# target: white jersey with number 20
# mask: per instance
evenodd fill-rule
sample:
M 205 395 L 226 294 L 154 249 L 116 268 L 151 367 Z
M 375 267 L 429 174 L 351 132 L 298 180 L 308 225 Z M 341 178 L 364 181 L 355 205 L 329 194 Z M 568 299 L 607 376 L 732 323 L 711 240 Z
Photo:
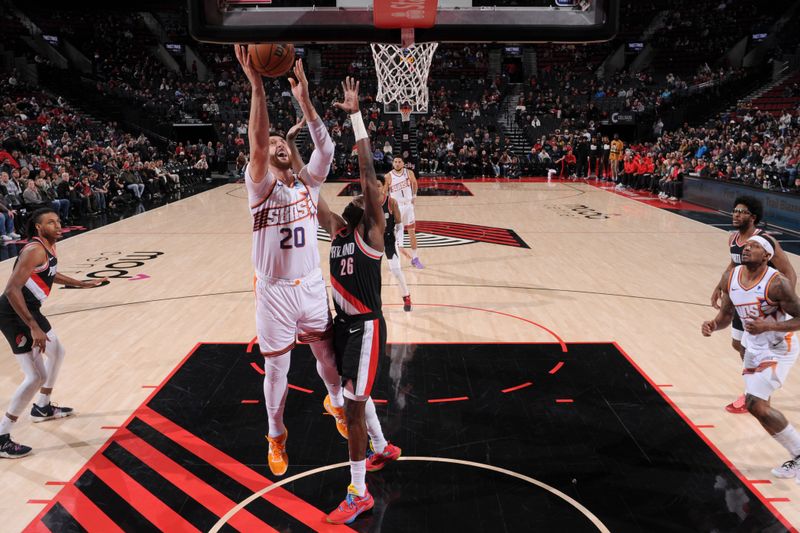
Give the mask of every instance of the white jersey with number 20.
M 260 183 L 254 183 L 249 175 L 249 164 L 245 171 L 245 180 L 253 222 L 253 240 L 252 261 L 257 273 L 270 278 L 289 279 L 302 278 L 319 267 L 320 262 L 317 241 L 317 203 L 319 199 L 320 188 L 309 178 L 307 168 L 303 166 L 292 187 L 287 186 L 269 173 Z

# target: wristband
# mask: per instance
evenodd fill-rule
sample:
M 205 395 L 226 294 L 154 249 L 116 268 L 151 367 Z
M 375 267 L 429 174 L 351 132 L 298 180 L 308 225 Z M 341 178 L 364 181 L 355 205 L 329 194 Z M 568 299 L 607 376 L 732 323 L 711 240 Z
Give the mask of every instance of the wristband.
M 350 115 L 350 118 L 354 133 L 356 142 L 360 140 L 368 138 L 367 132 L 360 112 L 357 112 Z

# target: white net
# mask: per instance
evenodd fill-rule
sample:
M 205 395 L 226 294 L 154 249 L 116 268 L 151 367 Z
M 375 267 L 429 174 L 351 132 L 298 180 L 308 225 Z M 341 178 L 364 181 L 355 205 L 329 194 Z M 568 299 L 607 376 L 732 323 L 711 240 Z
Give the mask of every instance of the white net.
M 436 42 L 411 44 L 407 49 L 399 45 L 372 43 L 371 45 L 378 81 L 378 92 L 376 99 L 383 103 L 397 102 L 400 107 L 410 106 L 412 111 L 416 113 L 428 113 L 428 89 L 427 85 L 429 72 L 433 56 L 438 46 Z

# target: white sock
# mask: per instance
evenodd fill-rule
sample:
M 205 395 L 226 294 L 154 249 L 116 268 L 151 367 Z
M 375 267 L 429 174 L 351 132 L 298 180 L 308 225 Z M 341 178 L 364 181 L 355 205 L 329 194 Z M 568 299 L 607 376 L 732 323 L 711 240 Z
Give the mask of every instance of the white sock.
M 401 294 L 405 297 L 410 295 L 406 281 L 403 273 L 401 268 L 399 255 L 396 254 L 389 262 L 389 267 L 391 272 L 398 281 L 401 290 Z
M 310 344 L 312 352 L 317 360 L 316 369 L 328 392 L 333 407 L 340 408 L 344 406 L 344 399 L 342 394 L 341 377 L 338 372 L 335 361 L 335 356 L 331 339 L 324 339 L 326 340 L 317 341 Z
M 773 435 L 774 438 L 785 448 L 789 451 L 793 458 L 800 456 L 800 435 L 794 427 L 789 423 L 782 431 Z
M 283 415 L 286 397 L 288 390 L 288 374 L 291 358 L 291 351 L 281 355 L 266 357 L 264 359 L 265 374 L 263 388 L 264 388 L 265 404 L 268 416 L 269 430 L 268 435 L 273 438 L 284 434 L 286 430 L 283 420 Z
M 351 486 L 355 488 L 359 496 L 363 496 L 366 492 L 366 485 L 365 481 L 366 471 L 366 459 L 358 461 L 350 460 L 351 482 Z
M 412 258 L 417 259 L 418 257 L 417 250 L 416 248 L 412 248 Z
M 367 401 L 365 407 L 365 415 L 368 435 L 372 441 L 372 447 L 376 453 L 382 453 L 386 446 L 387 442 L 382 432 L 380 422 L 377 416 L 375 405 L 371 397 Z
M 0 435 L 9 434 L 14 423 L 6 414 L 3 414 L 0 423 Z
M 50 394 L 44 394 L 40 392 L 41 393 L 38 393 L 34 401 L 34 403 L 38 406 L 43 408 L 47 406 L 50 402 Z

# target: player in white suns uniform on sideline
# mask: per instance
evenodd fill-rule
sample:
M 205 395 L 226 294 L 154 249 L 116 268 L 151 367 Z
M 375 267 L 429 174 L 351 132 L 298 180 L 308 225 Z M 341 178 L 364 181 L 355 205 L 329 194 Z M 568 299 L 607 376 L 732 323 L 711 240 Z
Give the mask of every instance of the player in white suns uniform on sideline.
M 790 459 L 771 471 L 778 478 L 794 478 L 800 470 L 800 434 L 781 412 L 770 405 L 771 395 L 782 387 L 800 352 L 796 331 L 800 329 L 800 300 L 786 277 L 767 264 L 776 253 L 772 243 L 765 236 L 755 235 L 749 237 L 742 249 L 741 264 L 724 273 L 720 282 L 725 287 L 719 312 L 714 319 L 703 323 L 701 332 L 706 336 L 731 324 L 735 312 L 745 328 L 741 342 L 744 347 L 743 371 L 746 407 L 768 433 L 790 453 Z
M 417 242 L 415 230 L 415 220 L 414 203 L 417 195 L 418 185 L 414 172 L 404 167 L 404 160 L 398 156 L 393 159 L 393 169 L 385 175 L 385 181 L 391 197 L 395 199 L 399 207 L 404 228 L 408 231 L 412 253 L 412 265 L 419 269 L 424 268 L 418 257 L 417 248 Z M 398 244 L 402 249 L 402 240 Z
M 265 367 L 264 390 L 269 426 L 267 438 L 269 444 L 268 463 L 273 475 L 283 475 L 289 467 L 286 443 L 288 434 L 283 419 L 291 352 L 297 340 L 308 343 L 317 360 L 317 370 L 328 391 L 323 407 L 335 418 L 338 431 L 347 438 L 341 383 L 336 366 L 332 343 L 332 323 L 325 284 L 322 276 L 317 241 L 317 205 L 321 186 L 327 176 L 334 154 L 334 145 L 323 122 L 311 103 L 308 85 L 301 59 L 296 62 L 293 72 L 296 79 L 289 79 L 293 95 L 300 105 L 315 147 L 308 163 L 297 173 L 293 172 L 289 146 L 283 137 L 270 134 L 266 94 L 261 76 L 252 68 L 245 46 L 235 45 L 236 56 L 251 84 L 251 106 L 249 120 L 250 161 L 245 169 L 245 181 L 253 222 L 253 244 L 252 259 L 256 274 L 256 316 L 257 336 Z

